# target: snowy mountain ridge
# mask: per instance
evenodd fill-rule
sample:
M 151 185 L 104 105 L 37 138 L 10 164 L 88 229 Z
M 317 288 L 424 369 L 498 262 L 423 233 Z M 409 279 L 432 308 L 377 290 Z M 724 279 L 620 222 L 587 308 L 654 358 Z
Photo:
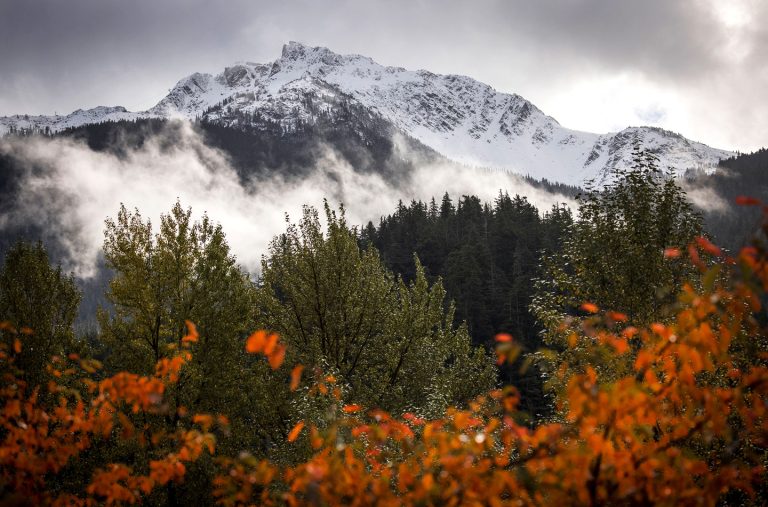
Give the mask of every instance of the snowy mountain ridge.
M 678 134 L 652 127 L 630 127 L 616 133 L 596 134 L 567 129 L 519 95 L 499 92 L 487 85 L 465 76 L 443 75 L 383 66 L 364 56 L 337 54 L 328 49 L 291 42 L 284 46 L 280 58 L 267 64 L 240 62 L 215 75 L 195 73 L 183 79 L 154 107 L 142 112 L 130 112 L 121 107 L 99 107 L 62 116 L 0 116 L 0 135 L 16 128 L 53 132 L 90 123 L 145 118 L 177 118 L 200 119 L 235 126 L 244 122 L 256 125 L 266 121 L 276 124 L 286 133 L 294 132 L 301 124 L 312 123 L 320 113 L 333 115 L 335 110 L 352 104 L 390 123 L 396 129 L 451 159 L 464 164 L 506 169 L 536 178 L 578 185 L 587 180 L 605 181 L 612 168 L 628 168 L 635 143 L 652 151 L 659 157 L 660 167 L 682 172 L 689 168 L 712 170 L 719 160 L 734 154 L 689 140 Z

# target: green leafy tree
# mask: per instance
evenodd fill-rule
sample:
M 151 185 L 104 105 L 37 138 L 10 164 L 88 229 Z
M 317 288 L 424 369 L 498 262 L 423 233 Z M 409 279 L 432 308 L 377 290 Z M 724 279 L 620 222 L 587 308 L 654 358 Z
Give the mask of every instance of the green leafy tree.
M 46 378 L 46 364 L 53 355 L 59 355 L 71 348 L 74 342 L 73 324 L 76 317 L 81 296 L 72 275 L 64 274 L 60 266 L 52 267 L 42 243 L 33 244 L 18 242 L 7 253 L 0 274 L 0 319 L 9 321 L 18 328 L 28 328 L 32 334 L 23 334 L 23 347 L 16 364 L 25 373 L 25 379 L 32 385 L 37 385 Z
M 339 216 L 326 205 L 327 234 L 324 234 L 317 211 L 307 207 L 298 226 L 289 223 L 287 231 L 272 242 L 269 255 L 263 262 L 258 304 L 260 326 L 280 333 L 294 357 L 288 363 L 302 363 L 310 369 L 317 367 L 338 377 L 343 388 L 344 402 L 378 407 L 395 412 L 412 411 L 423 414 L 436 414 L 448 404 L 465 402 L 494 383 L 494 368 L 484 350 L 472 346 L 465 326 L 453 327 L 453 306 L 445 310 L 445 292 L 440 281 L 430 286 L 420 263 L 416 260 L 416 277 L 409 285 L 394 277 L 383 265 L 376 250 L 371 247 L 361 251 L 354 231 L 347 226 L 342 208 Z
M 694 212 L 684 192 L 671 175 L 665 175 L 657 166 L 655 156 L 635 148 L 633 168 L 616 172 L 611 183 L 601 190 L 590 190 L 580 197 L 578 217 L 564 238 L 561 250 L 544 258 L 542 274 L 536 282 L 532 310 L 545 329 L 543 335 L 545 344 L 560 353 L 546 355 L 551 365 L 567 362 L 575 366 L 589 363 L 603 368 L 603 374 L 613 367 L 617 374 L 629 368 L 630 364 L 617 364 L 612 357 L 581 356 L 582 347 L 565 347 L 572 328 L 561 326 L 565 318 L 577 318 L 585 313 L 579 309 L 583 303 L 591 303 L 602 309 L 623 313 L 634 323 L 645 325 L 663 319 L 685 280 L 692 279 L 692 265 L 664 254 L 671 249 L 683 249 L 702 232 L 700 216 Z
M 181 347 L 188 319 L 196 325 L 200 338 L 190 349 L 194 358 L 181 369 L 181 377 L 167 397 L 171 407 L 170 416 L 155 422 L 173 432 L 178 420 L 186 411 L 225 414 L 230 418 L 236 439 L 223 438 L 219 446 L 223 450 L 246 447 L 256 450 L 263 447 L 270 424 L 257 418 L 272 413 L 264 401 L 270 394 L 243 389 L 244 385 L 258 385 L 268 392 L 269 367 L 248 357 L 244 350 L 245 337 L 254 330 L 253 312 L 255 285 L 237 263 L 230 251 L 222 228 L 205 215 L 198 221 L 193 221 L 191 209 L 184 209 L 178 201 L 169 213 L 161 215 L 159 229 L 155 233 L 151 222 L 121 206 L 116 218 L 106 220 L 104 255 L 107 265 L 115 273 L 106 296 L 113 309 L 98 312 L 107 365 L 113 371 L 122 370 L 145 374 L 150 373 L 159 359 L 172 356 Z M 167 501 L 183 501 L 175 498 L 171 486 Z M 207 471 L 190 472 L 211 475 L 213 468 L 210 463 Z M 194 488 L 187 491 L 192 495 L 196 494 Z

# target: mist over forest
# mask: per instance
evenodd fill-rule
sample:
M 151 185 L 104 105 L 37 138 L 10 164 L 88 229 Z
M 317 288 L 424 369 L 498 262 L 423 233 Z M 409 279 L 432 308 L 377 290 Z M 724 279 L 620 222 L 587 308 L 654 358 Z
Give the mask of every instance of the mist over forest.
M 159 121 L 85 127 L 51 137 L 3 138 L 0 148 L 3 166 L 3 226 L 9 239 L 15 231 L 31 227 L 61 250 L 56 257 L 81 278 L 93 276 L 103 238 L 103 220 L 115 214 L 121 204 L 138 209 L 146 216 L 155 220 L 178 199 L 185 206 L 191 206 L 198 216 L 205 212 L 222 224 L 240 263 L 255 273 L 270 240 L 284 229 L 285 215 L 298 217 L 304 204 L 320 208 L 325 198 L 333 205 L 344 204 L 351 224 L 375 223 L 402 201 L 438 199 L 447 191 L 455 200 L 463 195 L 475 195 L 489 202 L 500 192 L 524 195 L 541 210 L 561 202 L 573 204 L 574 188 L 535 182 L 504 171 L 461 166 L 403 139 L 380 139 L 381 152 L 348 141 L 342 145 L 307 134 L 305 139 L 291 139 L 265 146 L 255 143 L 252 135 L 240 141 L 237 130 L 228 137 L 214 126 Z M 266 153 L 280 162 L 272 165 L 262 159 Z M 239 151 L 238 143 L 249 143 L 249 151 Z
M 41 0 L 0 4 L 0 506 L 455 506 L 768 506 L 768 150 L 765 146 L 768 6 L 748 0 L 716 1 L 577 2 L 250 2 Z

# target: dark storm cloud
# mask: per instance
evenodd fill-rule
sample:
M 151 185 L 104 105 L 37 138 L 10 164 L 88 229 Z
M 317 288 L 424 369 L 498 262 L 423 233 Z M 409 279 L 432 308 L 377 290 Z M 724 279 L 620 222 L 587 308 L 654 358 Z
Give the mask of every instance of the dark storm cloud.
M 760 0 L 498 0 L 455 1 L 397 0 L 272 1 L 136 0 L 0 0 L 0 114 L 68 112 L 76 108 L 107 104 L 139 109 L 150 107 L 180 78 L 194 71 L 216 71 L 237 60 L 268 61 L 278 57 L 281 44 L 291 39 L 326 46 L 338 52 L 367 54 L 381 63 L 471 75 L 502 90 L 521 93 L 541 105 L 585 76 L 599 80 L 626 73 L 680 97 L 680 104 L 642 103 L 642 97 L 628 110 L 672 107 L 687 108 L 690 116 L 706 108 L 705 119 L 680 121 L 705 141 L 752 147 L 766 142 L 768 108 L 764 91 L 768 85 L 768 2 Z M 748 19 L 730 25 L 722 11 L 738 4 Z M 744 113 L 755 124 L 740 125 Z M 546 111 L 556 117 L 566 112 Z

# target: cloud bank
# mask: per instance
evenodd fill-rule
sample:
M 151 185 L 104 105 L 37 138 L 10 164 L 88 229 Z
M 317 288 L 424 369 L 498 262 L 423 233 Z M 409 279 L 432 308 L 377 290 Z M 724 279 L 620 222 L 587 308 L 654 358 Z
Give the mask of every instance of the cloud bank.
M 568 198 L 535 188 L 510 173 L 475 169 L 449 164 L 424 164 L 408 175 L 406 180 L 395 186 L 378 175 L 358 173 L 334 151 L 324 147 L 306 179 L 286 179 L 277 174 L 268 180 L 243 184 L 224 153 L 205 144 L 189 123 L 182 122 L 170 148 L 163 135 L 153 137 L 139 149 L 125 150 L 125 156 L 93 151 L 84 143 L 64 138 L 0 139 L 0 152 L 22 161 L 25 168 L 20 186 L 22 190 L 13 212 L 0 217 L 0 231 L 3 226 L 33 223 L 55 231 L 69 258 L 63 265 L 85 279 L 94 274 L 103 241 L 104 220 L 116 214 L 122 202 L 130 209 L 136 208 L 156 225 L 161 213 L 167 213 L 177 198 L 198 217 L 205 212 L 215 221 L 221 223 L 233 252 L 241 264 L 251 272 L 256 272 L 272 238 L 285 230 L 285 213 L 297 221 L 303 204 L 321 207 L 325 198 L 333 205 L 344 204 L 350 224 L 363 224 L 393 212 L 398 200 L 440 198 L 446 191 L 455 198 L 472 193 L 489 202 L 501 191 L 524 195 L 542 211 L 557 203 L 569 202 Z

